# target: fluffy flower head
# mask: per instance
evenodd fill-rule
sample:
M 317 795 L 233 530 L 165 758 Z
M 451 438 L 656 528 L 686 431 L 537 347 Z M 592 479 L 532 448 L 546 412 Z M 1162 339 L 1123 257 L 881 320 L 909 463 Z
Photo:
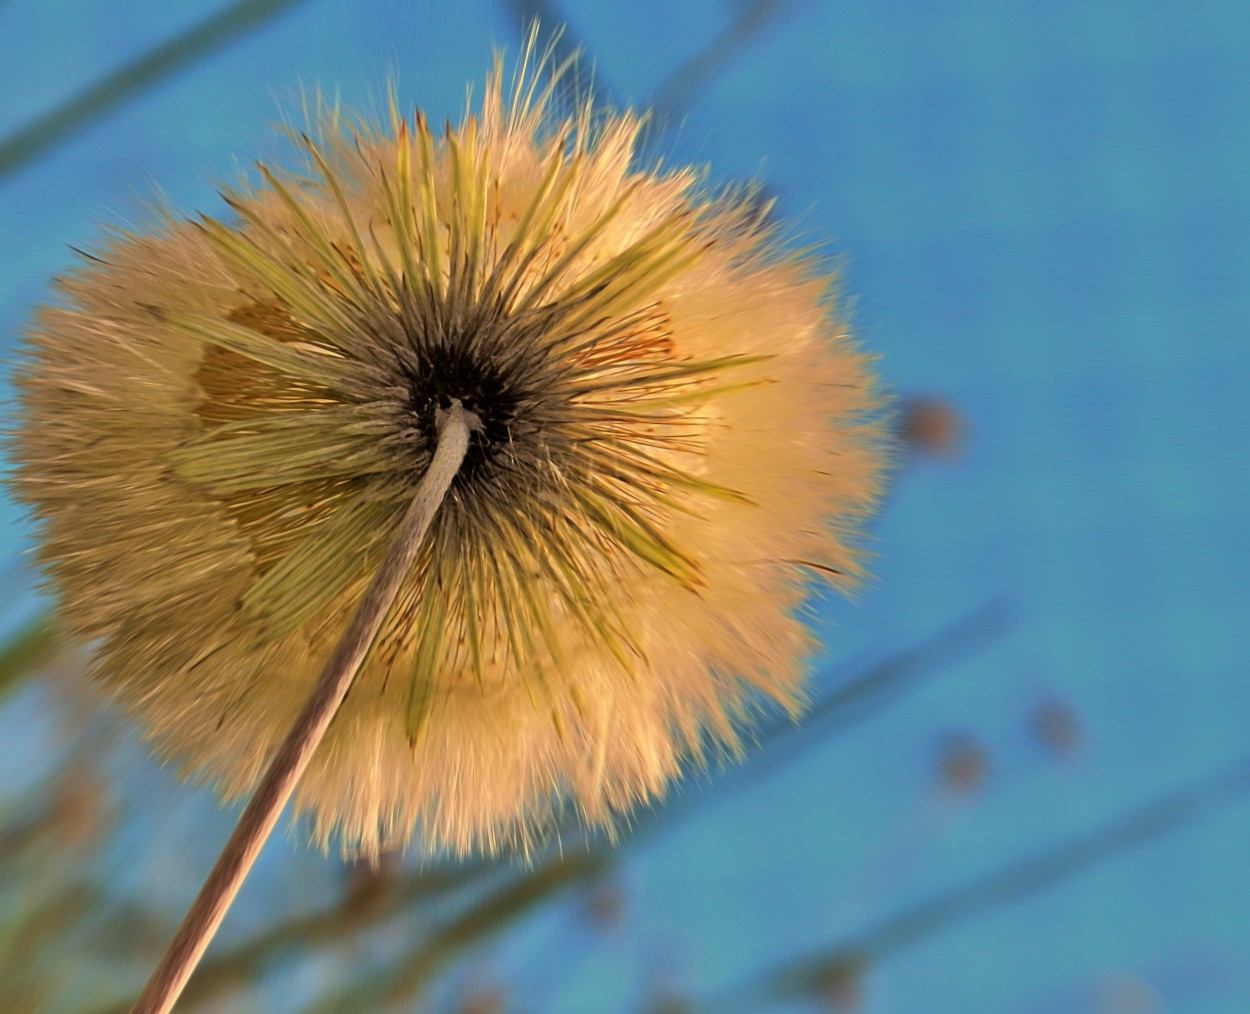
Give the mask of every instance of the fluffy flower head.
M 120 234 L 61 283 L 63 302 L 40 311 L 19 381 L 27 422 L 17 439 L 17 488 L 43 521 L 43 553 L 69 630 L 96 641 L 95 671 L 142 720 L 164 753 L 237 795 L 251 788 L 303 704 L 433 454 L 438 410 L 457 398 L 483 422 L 401 594 L 297 793 L 319 836 L 368 853 L 406 841 L 416 827 L 431 847 L 491 849 L 527 839 L 568 800 L 592 824 L 660 795 L 686 758 L 738 747 L 740 730 L 759 694 L 797 708 L 809 638 L 796 614 L 811 574 L 842 581 L 857 573 L 854 530 L 876 498 L 882 464 L 873 384 L 812 265 L 781 250 L 750 194 L 707 196 L 692 171 L 642 171 L 633 162 L 641 122 L 627 113 L 596 121 L 586 107 L 562 124 L 549 111 L 558 73 L 520 71 L 510 85 L 496 66 L 478 114 L 436 136 L 419 113 L 374 129 L 331 115 L 315 139 L 300 137 L 301 169 L 260 168 L 257 183 L 227 194 L 230 220 L 165 221 L 147 234 Z

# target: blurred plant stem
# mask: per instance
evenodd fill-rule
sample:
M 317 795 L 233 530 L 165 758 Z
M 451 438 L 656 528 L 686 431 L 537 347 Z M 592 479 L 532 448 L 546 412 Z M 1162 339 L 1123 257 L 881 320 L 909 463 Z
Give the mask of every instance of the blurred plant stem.
M 0 140 L 0 180 L 30 164 L 93 122 L 109 114 L 164 80 L 228 45 L 304 0 L 242 0 L 209 17 L 185 32 L 149 50 Z
M 485 859 L 435 866 L 396 877 L 369 906 L 340 908 L 296 917 L 216 954 L 210 954 L 186 988 L 182 1003 L 188 1007 L 208 1002 L 265 974 L 281 959 L 343 944 L 404 914 L 418 902 L 434 922 L 391 979 L 374 969 L 326 1003 L 325 1011 L 370 1009 L 351 990 L 364 989 L 369 997 L 411 995 L 427 985 L 435 973 L 475 945 L 499 934 L 545 902 L 605 872 L 613 864 L 714 803 L 727 797 L 876 714 L 948 666 L 1007 629 L 1010 613 L 1001 601 L 994 601 L 964 616 L 919 643 L 841 681 L 813 706 L 802 725 L 781 719 L 765 725 L 758 736 L 760 748 L 743 766 L 729 770 L 700 793 L 691 793 L 637 815 L 629 831 L 616 842 L 602 836 L 586 840 L 567 829 L 558 838 L 568 844 L 536 858 L 533 867 L 519 868 L 506 861 Z M 125 1003 L 102 1009 L 99 1014 L 125 1014 Z
M 614 858 L 610 851 L 598 849 L 589 853 L 560 858 L 532 870 L 516 873 L 504 886 L 437 926 L 419 946 L 392 962 L 385 972 L 372 971 L 354 978 L 346 987 L 313 1005 L 308 1014 L 352 1014 L 364 1010 L 378 1010 L 402 1005 L 401 1009 L 414 1009 L 424 991 L 436 977 L 470 949 L 502 934 L 526 915 L 575 887 L 587 885 L 603 874 Z
M 0 647 L 0 700 L 28 677 L 47 667 L 64 649 L 64 643 L 52 614 L 46 613 L 29 622 L 6 640 Z
M 823 995 L 832 982 L 860 976 L 868 969 L 900 951 L 1078 875 L 1154 839 L 1187 826 L 1250 791 L 1250 759 L 1250 754 L 1183 788 L 1157 797 L 1094 831 L 1017 862 L 921 904 L 911 906 L 871 928 L 829 948 L 763 972 L 713 1000 L 694 1006 L 696 1010 L 718 1012 L 761 1009 Z

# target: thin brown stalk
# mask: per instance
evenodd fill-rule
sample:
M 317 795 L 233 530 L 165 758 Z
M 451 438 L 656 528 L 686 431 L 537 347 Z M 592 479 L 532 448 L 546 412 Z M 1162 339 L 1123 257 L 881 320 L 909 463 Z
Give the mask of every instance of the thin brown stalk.
M 132 1010 L 132 1014 L 164 1014 L 172 1008 L 232 902 L 344 698 L 415 559 L 434 516 L 463 461 L 476 417 L 455 402 L 440 421 L 440 438 L 431 463 L 387 553 L 317 683 L 308 703 L 288 734 L 200 892 Z

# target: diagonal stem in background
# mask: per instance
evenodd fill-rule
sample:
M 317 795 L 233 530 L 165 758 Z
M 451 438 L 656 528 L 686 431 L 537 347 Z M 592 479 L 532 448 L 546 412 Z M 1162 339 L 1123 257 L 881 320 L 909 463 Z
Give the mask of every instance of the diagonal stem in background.
M 296 944 L 343 943 L 369 928 L 377 928 L 401 916 L 419 901 L 432 924 L 390 973 L 371 968 L 315 1007 L 318 1013 L 368 1009 L 368 1001 L 409 999 L 427 985 L 434 963 L 444 968 L 467 950 L 493 938 L 570 888 L 591 883 L 635 849 L 645 847 L 662 833 L 749 784 L 877 714 L 941 670 L 1002 634 L 1012 620 L 1010 603 L 996 599 L 967 614 L 918 643 L 845 680 L 816 703 L 801 726 L 782 718 L 763 727 L 757 738 L 762 751 L 744 765 L 729 772 L 702 791 L 679 797 L 643 813 L 615 845 L 600 835 L 581 847 L 556 849 L 529 868 L 515 870 L 498 861 L 481 860 L 469 867 L 423 869 L 409 873 L 358 921 L 337 911 L 298 917 L 247 940 L 205 962 L 185 996 L 188 1005 L 210 1001 L 296 950 Z M 122 1014 L 123 1008 L 108 1007 L 98 1014 Z M 447 916 L 432 915 L 436 908 L 452 908 Z
M 691 1005 L 690 1011 L 772 1010 L 775 1006 L 813 999 L 840 981 L 851 980 L 875 963 L 982 915 L 1005 907 L 1086 872 L 1100 864 L 1190 824 L 1244 797 L 1250 789 L 1250 756 L 1245 756 L 1189 785 L 1154 798 L 1109 823 L 901 911 L 865 931 L 817 953 L 779 965 L 704 1004 Z
M 12 174 L 69 138 L 79 129 L 104 116 L 157 83 L 233 42 L 262 23 L 305 0 L 242 0 L 208 18 L 184 33 L 152 49 L 0 140 L 0 179 Z

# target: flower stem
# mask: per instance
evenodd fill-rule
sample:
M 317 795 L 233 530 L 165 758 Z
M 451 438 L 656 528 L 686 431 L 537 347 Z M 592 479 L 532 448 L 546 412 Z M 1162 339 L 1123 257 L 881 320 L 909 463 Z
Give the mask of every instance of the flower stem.
M 456 402 L 441 415 L 439 440 L 430 466 L 421 481 L 396 536 L 317 683 L 310 698 L 283 743 L 168 948 L 133 1007 L 132 1014 L 164 1014 L 172 1008 L 212 938 L 342 702 L 415 559 L 431 523 L 467 453 L 470 431 L 479 425 L 477 417 Z

